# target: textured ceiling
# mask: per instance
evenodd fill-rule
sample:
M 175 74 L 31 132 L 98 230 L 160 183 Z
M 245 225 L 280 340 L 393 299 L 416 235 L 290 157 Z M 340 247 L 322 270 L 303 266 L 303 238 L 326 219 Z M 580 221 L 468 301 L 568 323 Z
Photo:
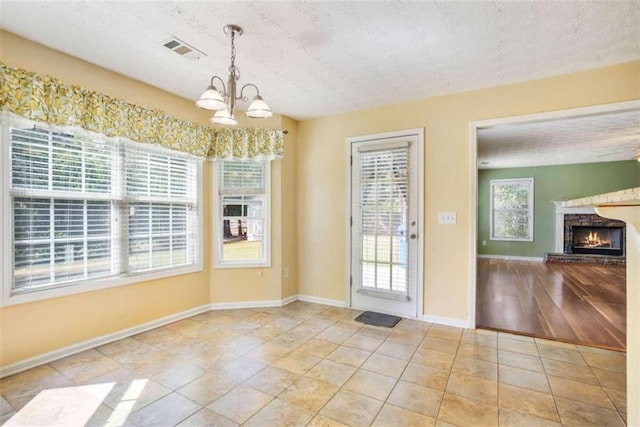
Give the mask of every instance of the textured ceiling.
M 610 161 L 629 160 L 640 152 L 640 109 L 631 111 L 594 115 L 549 121 L 499 126 L 478 130 L 478 167 L 484 169 L 601 162 Z
M 213 74 L 225 75 L 229 65 L 229 41 L 222 31 L 225 24 L 234 23 L 244 27 L 245 33 L 237 42 L 237 64 L 241 70 L 241 83 L 254 82 L 274 112 L 301 119 L 357 110 L 483 87 L 488 87 L 610 65 L 640 58 L 640 1 L 627 1 L 411 2 L 318 2 L 296 1 L 268 2 L 242 1 L 22 1 L 0 0 L 0 24 L 4 29 L 56 49 L 190 99 L 197 99 Z M 173 35 L 206 53 L 200 60 L 189 60 L 163 47 L 162 43 Z

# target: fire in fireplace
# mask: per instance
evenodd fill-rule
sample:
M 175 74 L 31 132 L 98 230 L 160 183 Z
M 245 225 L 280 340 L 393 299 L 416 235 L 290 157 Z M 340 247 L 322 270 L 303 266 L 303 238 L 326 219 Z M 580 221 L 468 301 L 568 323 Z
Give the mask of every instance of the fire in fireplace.
M 583 226 L 572 226 L 572 232 L 573 236 L 572 245 L 572 253 L 589 254 L 614 255 L 623 255 L 623 251 L 622 247 L 623 241 L 623 227 L 605 227 Z

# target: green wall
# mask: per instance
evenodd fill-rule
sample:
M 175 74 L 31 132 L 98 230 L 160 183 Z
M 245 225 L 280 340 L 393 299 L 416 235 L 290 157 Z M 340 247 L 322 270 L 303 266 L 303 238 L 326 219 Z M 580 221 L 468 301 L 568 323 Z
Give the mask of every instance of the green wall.
M 573 199 L 603 193 L 640 186 L 640 161 L 625 161 L 569 165 L 478 170 L 478 254 L 519 256 L 526 257 L 543 257 L 546 252 L 554 252 L 555 242 L 555 206 L 552 201 Z M 534 177 L 534 242 L 490 241 L 490 179 L 527 178 Z M 482 241 L 486 241 L 486 246 L 482 246 Z

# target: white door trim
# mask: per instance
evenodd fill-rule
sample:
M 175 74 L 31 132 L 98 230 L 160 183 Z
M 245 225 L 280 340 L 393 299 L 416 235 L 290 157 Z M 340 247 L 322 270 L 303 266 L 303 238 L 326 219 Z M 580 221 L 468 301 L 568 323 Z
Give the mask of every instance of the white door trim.
M 424 156 L 424 128 L 410 129 L 376 134 L 351 137 L 347 138 L 346 143 L 345 169 L 346 177 L 346 213 L 345 222 L 346 244 L 345 293 L 346 297 L 347 307 L 352 307 L 351 294 L 350 279 L 352 275 L 351 266 L 351 250 L 352 246 L 351 235 L 351 203 L 352 195 L 351 160 L 352 144 L 357 142 L 377 140 L 407 136 L 416 136 L 418 141 L 417 153 L 418 161 L 418 182 L 421 187 L 418 192 L 418 235 L 420 239 L 417 250 L 417 305 L 418 319 L 422 318 L 423 314 L 423 295 L 424 281 L 423 277 L 425 236 L 424 231 L 424 165 L 425 161 Z
M 469 228 L 470 232 L 469 247 L 469 279 L 468 302 L 469 300 L 467 324 L 470 329 L 476 329 L 476 302 L 477 280 L 477 222 L 478 214 L 477 209 L 478 205 L 477 152 L 477 129 L 489 128 L 501 125 L 530 123 L 558 119 L 593 115 L 611 112 L 618 112 L 640 109 L 640 99 L 622 102 L 546 112 L 477 121 L 470 122 L 469 143 L 469 157 L 470 195 L 469 206 L 471 207 Z

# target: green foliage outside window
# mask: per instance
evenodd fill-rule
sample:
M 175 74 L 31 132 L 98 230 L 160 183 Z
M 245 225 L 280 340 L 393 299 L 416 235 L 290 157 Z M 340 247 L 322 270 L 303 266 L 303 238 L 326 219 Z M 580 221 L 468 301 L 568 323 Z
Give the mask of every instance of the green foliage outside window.
M 492 229 L 491 238 L 497 240 L 533 240 L 532 230 L 533 194 L 533 179 L 527 178 L 528 179 L 505 180 L 491 180 L 491 204 L 492 208 L 491 217 L 491 227 Z

